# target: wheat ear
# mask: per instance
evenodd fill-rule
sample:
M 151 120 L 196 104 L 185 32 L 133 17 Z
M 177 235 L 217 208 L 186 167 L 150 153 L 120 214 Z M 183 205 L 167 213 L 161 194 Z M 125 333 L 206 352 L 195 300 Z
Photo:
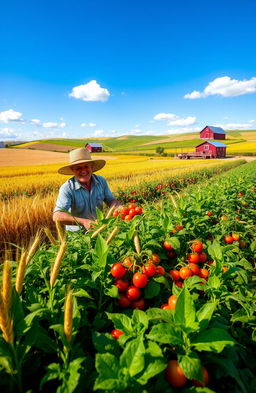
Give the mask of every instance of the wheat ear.
M 107 219 L 111 217 L 112 215 L 112 214 L 117 207 L 114 205 L 111 207 L 110 207 L 107 213 L 105 218 Z
M 91 238 L 94 238 L 95 237 L 106 228 L 107 224 L 104 224 L 100 227 L 94 232 L 93 233 L 91 236 Z
M 21 256 L 20 259 L 17 269 L 16 274 L 16 278 L 15 287 L 18 294 L 20 294 L 21 293 L 24 279 L 27 262 L 27 253 L 24 251 Z
M 138 255 L 139 254 L 140 254 L 141 249 L 140 248 L 140 244 L 139 237 L 136 231 L 134 233 L 134 241 L 135 249 Z
M 11 303 L 12 283 L 12 262 L 8 260 L 5 260 L 3 268 L 2 290 L 3 299 L 5 307 L 7 313 L 8 315 L 9 311 Z
M 60 221 L 57 221 L 55 222 L 58 236 L 59 241 L 61 242 L 65 241 L 65 230 Z
M 65 302 L 64 313 L 64 332 L 67 342 L 70 342 L 72 338 L 72 334 L 73 318 L 73 295 L 72 290 L 68 290 L 68 291 Z
M 46 235 L 52 244 L 55 245 L 57 244 L 57 242 L 52 233 L 50 229 L 46 227 L 43 229 Z
M 57 278 L 61 263 L 64 257 L 65 251 L 66 251 L 67 243 L 64 241 L 63 241 L 60 246 L 59 250 L 54 263 L 53 266 L 50 276 L 50 285 L 52 288 Z
M 35 253 L 40 243 L 41 239 L 40 235 L 38 234 L 37 234 L 34 240 L 34 241 L 28 251 L 27 254 L 26 264 L 28 264 L 31 259 Z
M 110 234 L 106 241 L 107 244 L 109 244 L 113 239 L 115 237 L 119 230 L 119 227 L 116 226 Z
M 6 310 L 4 301 L 1 291 L 0 294 L 0 328 L 2 331 L 4 340 L 9 343 L 11 344 L 13 341 L 13 337 L 12 322 L 10 319 Z

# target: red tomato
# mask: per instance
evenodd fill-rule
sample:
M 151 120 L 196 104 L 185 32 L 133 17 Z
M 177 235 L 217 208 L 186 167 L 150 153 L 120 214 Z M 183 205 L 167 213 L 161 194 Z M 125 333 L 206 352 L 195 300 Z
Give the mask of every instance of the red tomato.
M 138 272 L 134 274 L 132 278 L 132 281 L 135 287 L 140 288 L 142 288 L 146 286 L 148 282 L 148 279 L 146 274 L 140 273 Z
M 142 214 L 142 208 L 138 206 L 136 207 L 135 208 L 135 213 L 139 215 L 140 214 Z
M 214 214 L 210 211 L 209 211 L 206 213 L 209 217 L 213 215 Z
M 191 276 L 192 276 L 192 274 L 191 270 L 187 267 L 182 267 L 179 272 L 180 273 L 180 277 L 183 279 L 185 279 Z
M 135 209 L 129 209 L 129 215 L 133 217 L 134 216 L 136 215 Z
M 191 247 L 193 252 L 201 252 L 203 249 L 203 245 L 201 241 L 197 240 L 193 241 L 193 242 Z
M 168 251 L 173 249 L 173 248 L 169 241 L 165 240 L 167 241 L 164 241 L 163 246 L 167 251 L 168 249 Z
M 134 263 L 134 261 L 132 257 L 127 257 L 123 260 L 122 265 L 125 267 L 129 270 L 131 270 Z
M 127 289 L 126 294 L 128 299 L 131 300 L 137 300 L 140 296 L 141 294 L 140 289 L 134 286 L 129 286 Z
M 201 383 L 201 382 L 196 380 L 192 380 L 193 385 L 197 386 L 202 387 L 206 386 L 209 382 L 209 374 L 206 368 L 204 367 L 202 368 L 203 376 L 203 381 L 205 382 Z
M 181 281 L 175 281 L 175 285 L 179 287 L 180 288 L 184 287 L 183 286 L 183 282 Z
M 111 272 L 112 276 L 116 278 L 120 278 L 123 277 L 126 272 L 126 270 L 122 265 L 122 263 L 118 262 L 116 263 L 114 263 L 111 268 Z
M 148 261 L 155 263 L 153 264 L 158 264 L 160 262 L 160 258 L 157 254 L 153 253 L 152 256 Z
M 126 206 L 122 206 L 120 209 L 120 213 L 123 214 L 127 215 L 129 211 L 129 210 Z
M 117 210 L 115 210 L 112 215 L 113 217 L 117 217 L 119 215 L 119 211 Z
M 207 256 L 205 252 L 200 252 L 199 255 L 199 262 L 201 263 L 205 263 L 207 260 Z
M 193 276 L 194 275 L 198 275 L 200 271 L 200 270 L 197 264 L 191 263 L 190 263 L 186 266 L 191 270 Z
M 224 215 L 220 217 L 220 220 L 227 220 L 227 216 Z
M 228 244 L 232 244 L 233 242 L 234 241 L 232 236 L 228 235 L 224 237 L 224 241 Z
M 115 339 L 117 340 L 123 333 L 123 332 L 117 329 L 113 329 L 111 332 L 111 336 Z
M 119 292 L 125 292 L 129 285 L 129 281 L 128 280 L 124 280 L 121 278 L 117 278 L 114 283 L 114 285 L 118 287 Z
M 140 299 L 133 301 L 132 300 L 131 307 L 134 309 L 144 310 L 145 308 L 145 302 L 144 298 L 140 298 Z
M 170 308 L 170 309 L 174 310 L 176 306 L 177 298 L 175 295 L 171 295 L 168 300 L 168 305 Z
M 178 281 L 180 278 L 180 274 L 178 270 L 170 270 L 169 273 L 174 281 Z
M 199 277 L 204 278 L 206 279 L 209 275 L 209 271 L 207 269 L 201 268 L 199 273 Z
M 164 309 L 169 309 L 170 310 L 171 309 L 169 305 L 167 304 L 163 304 L 162 306 L 161 304 L 161 309 L 166 310 Z
M 150 263 L 148 264 L 143 266 L 142 269 L 144 274 L 148 277 L 153 277 L 156 273 L 156 267 L 154 263 Z
M 133 216 L 130 216 L 129 214 L 125 216 L 124 219 L 126 221 L 132 220 Z
M 181 387 L 185 385 L 187 380 L 183 372 L 178 364 L 177 360 L 170 360 L 168 363 L 168 365 L 165 371 L 166 378 L 168 382 L 171 386 L 177 387 Z
M 189 255 L 188 253 L 188 261 L 191 263 L 198 263 L 200 260 L 199 254 L 194 253 L 190 253 Z
M 131 209 L 135 209 L 136 205 L 133 203 L 132 203 L 128 205 L 128 209 L 130 210 Z
M 160 265 L 156 266 L 156 274 L 162 275 L 162 277 L 165 273 L 165 269 L 161 266 Z
M 124 219 L 126 215 L 127 214 L 122 214 L 120 215 L 121 219 L 123 219 L 124 221 Z
M 183 226 L 181 225 L 176 225 L 176 229 L 179 231 L 183 229 Z
M 242 192 L 238 192 L 238 196 L 240 196 L 240 197 L 244 195 L 244 193 Z
M 238 234 L 234 233 L 232 233 L 232 237 L 234 241 L 238 241 L 240 238 L 240 236 Z
M 126 295 L 121 294 L 118 300 L 118 303 L 122 308 L 126 308 L 130 306 L 131 302 L 132 301 L 125 296 Z

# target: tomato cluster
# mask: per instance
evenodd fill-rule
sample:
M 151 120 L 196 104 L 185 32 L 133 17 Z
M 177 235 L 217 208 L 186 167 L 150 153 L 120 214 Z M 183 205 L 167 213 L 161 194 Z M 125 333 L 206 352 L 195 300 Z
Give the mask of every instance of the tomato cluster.
M 122 308 L 129 308 L 127 307 L 137 308 L 143 310 L 145 307 L 145 301 L 143 297 L 143 290 L 147 285 L 150 279 L 151 278 L 156 275 L 165 275 L 165 269 L 159 265 L 160 259 L 158 255 L 153 253 L 151 257 L 147 259 L 147 261 L 141 265 L 137 265 L 135 259 L 132 257 L 126 257 L 122 262 L 118 262 L 114 263 L 111 267 L 111 274 L 115 279 L 114 284 L 118 289 L 119 294 L 118 303 Z
M 143 211 L 141 207 L 132 203 L 131 203 L 127 206 L 123 206 L 119 209 L 121 210 L 115 210 L 112 215 L 114 217 L 120 216 L 120 218 L 126 221 L 131 221 L 134 216 L 142 214 Z
M 183 285 L 183 281 L 189 277 L 196 275 L 205 280 L 209 277 L 209 270 L 204 267 L 200 267 L 199 263 L 203 264 L 203 263 L 207 262 L 207 256 L 203 249 L 203 245 L 201 241 L 197 240 L 193 240 L 191 246 L 191 250 L 192 252 L 187 255 L 187 259 L 188 263 L 187 265 L 183 266 L 179 269 L 173 269 L 169 271 L 169 274 L 177 286 L 181 288 Z
M 182 387 L 186 384 L 187 380 L 187 379 L 180 366 L 177 360 L 170 360 L 165 371 L 165 375 L 168 382 L 171 386 L 176 387 Z M 202 366 L 203 384 L 199 381 L 195 380 L 191 380 L 193 386 L 203 387 L 206 386 L 209 382 L 209 374 L 206 368 Z
M 233 233 L 231 234 L 233 235 L 228 235 L 224 236 L 224 240 L 227 244 L 231 244 L 235 241 L 239 241 L 240 237 L 239 234 Z

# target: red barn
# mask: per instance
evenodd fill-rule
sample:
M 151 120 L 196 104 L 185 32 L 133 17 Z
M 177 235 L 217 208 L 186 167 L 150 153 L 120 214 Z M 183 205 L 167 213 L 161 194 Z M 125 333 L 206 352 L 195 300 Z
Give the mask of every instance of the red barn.
M 103 151 L 102 144 L 98 143 L 88 143 L 85 145 L 85 149 L 86 148 L 91 152 L 101 152 Z
M 226 132 L 220 127 L 206 126 L 200 133 L 200 138 L 203 139 L 210 139 L 221 140 L 225 140 L 226 134 Z
M 226 146 L 224 143 L 215 141 L 206 141 L 196 146 L 196 152 L 199 153 L 208 153 L 210 152 L 212 156 L 212 158 L 221 158 L 226 157 Z

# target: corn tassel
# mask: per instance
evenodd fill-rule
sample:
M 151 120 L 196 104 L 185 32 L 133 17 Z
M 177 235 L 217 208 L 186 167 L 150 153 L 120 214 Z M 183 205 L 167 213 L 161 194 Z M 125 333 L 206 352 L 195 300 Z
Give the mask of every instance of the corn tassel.
M 17 269 L 16 274 L 16 280 L 15 287 L 18 294 L 20 294 L 21 293 L 24 279 L 27 262 L 27 253 L 24 251 L 21 256 L 20 259 Z
M 108 244 L 111 242 L 118 232 L 119 231 L 119 227 L 115 227 L 107 239 L 106 242 Z
M 3 300 L 7 314 L 9 313 L 9 311 L 11 303 L 12 283 L 12 262 L 7 260 L 4 262 L 3 273 L 2 288 L 2 292 Z
M 138 255 L 139 255 L 141 250 L 140 248 L 140 244 L 139 237 L 136 231 L 134 233 L 134 241 L 135 249 Z
M 59 250 L 54 263 L 50 276 L 50 285 L 52 288 L 57 278 L 61 263 L 64 257 L 65 252 L 66 250 L 67 244 L 65 241 L 61 243 Z
M 64 334 L 67 341 L 68 342 L 70 342 L 72 338 L 72 334 L 73 318 L 73 301 L 72 290 L 69 290 L 66 297 L 64 311 Z
M 8 315 L 7 311 L 5 307 L 4 301 L 1 291 L 0 293 L 0 328 L 2 331 L 4 340 L 9 343 L 11 344 L 13 341 L 13 335 L 12 322 Z

